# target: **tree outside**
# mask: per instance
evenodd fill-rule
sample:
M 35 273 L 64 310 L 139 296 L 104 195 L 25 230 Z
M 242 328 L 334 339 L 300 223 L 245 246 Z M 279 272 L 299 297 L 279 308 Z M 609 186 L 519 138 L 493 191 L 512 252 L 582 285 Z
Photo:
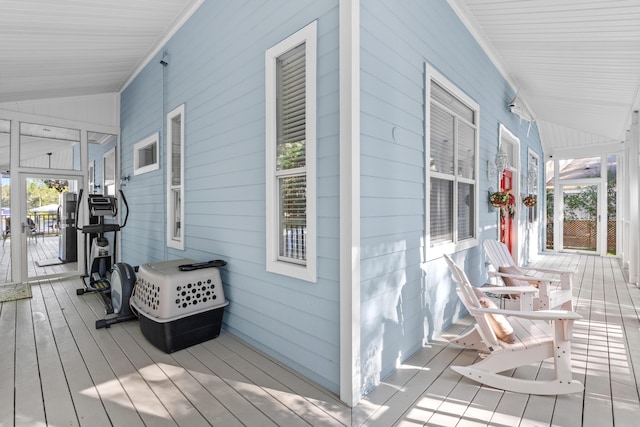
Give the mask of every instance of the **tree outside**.
M 68 185 L 66 181 L 56 180 L 46 180 L 31 178 L 27 180 L 27 208 L 28 210 L 46 205 L 59 203 L 59 194 L 68 191 Z

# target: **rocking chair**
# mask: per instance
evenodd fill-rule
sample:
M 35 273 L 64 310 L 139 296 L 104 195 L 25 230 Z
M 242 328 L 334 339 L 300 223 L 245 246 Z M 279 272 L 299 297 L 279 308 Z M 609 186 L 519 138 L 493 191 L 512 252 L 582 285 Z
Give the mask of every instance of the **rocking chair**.
M 540 292 L 539 297 L 534 305 L 534 309 L 552 309 L 560 306 L 564 310 L 573 311 L 572 279 L 574 272 L 570 270 L 530 268 L 520 267 L 516 265 L 506 245 L 498 240 L 485 240 L 483 246 L 488 260 L 496 270 L 488 273 L 490 277 L 498 277 L 508 286 L 521 286 L 529 284 L 538 288 Z
M 481 350 L 484 357 L 478 362 L 469 366 L 450 366 L 454 371 L 477 382 L 499 389 L 520 393 L 542 395 L 553 395 L 580 392 L 584 389 L 583 384 L 572 379 L 571 368 L 571 339 L 574 320 L 582 319 L 580 315 L 571 311 L 550 310 L 530 311 L 521 311 L 499 310 L 492 301 L 482 295 L 482 288 L 474 288 L 470 283 L 464 271 L 457 266 L 451 258 L 444 255 L 457 286 L 457 292 L 462 302 L 476 321 L 474 328 L 465 334 L 448 340 L 465 348 Z M 553 358 L 555 377 L 550 380 L 529 380 L 498 374 L 505 371 Z

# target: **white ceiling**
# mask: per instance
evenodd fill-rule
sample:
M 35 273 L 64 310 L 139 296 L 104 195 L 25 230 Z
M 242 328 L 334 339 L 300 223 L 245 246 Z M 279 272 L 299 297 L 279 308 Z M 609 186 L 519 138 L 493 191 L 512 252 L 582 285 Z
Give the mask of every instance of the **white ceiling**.
M 156 51 L 166 37 L 201 4 L 201 0 L 0 0 L 0 103 L 4 102 L 118 92 L 139 67 Z
M 535 118 L 546 150 L 606 143 L 623 140 L 629 125 L 631 112 L 640 108 L 640 0 L 448 0 L 490 55 Z M 27 100 L 116 92 L 120 91 L 172 33 L 205 0 L 0 0 L 0 103 Z
M 630 122 L 631 112 L 640 108 L 640 0 L 448 0 L 458 14 L 476 33 L 476 38 L 490 51 L 493 58 L 532 111 L 538 124 L 545 148 L 549 150 L 604 143 L 624 140 Z

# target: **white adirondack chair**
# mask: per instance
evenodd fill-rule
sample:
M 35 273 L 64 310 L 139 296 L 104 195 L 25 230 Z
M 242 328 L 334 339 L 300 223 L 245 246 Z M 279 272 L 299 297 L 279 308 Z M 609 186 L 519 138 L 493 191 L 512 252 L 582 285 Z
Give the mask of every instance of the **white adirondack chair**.
M 534 309 L 552 309 L 558 307 L 569 311 L 573 310 L 572 280 L 574 272 L 570 270 L 529 268 L 517 266 L 505 244 L 496 240 L 485 240 L 483 245 L 487 258 L 496 270 L 488 272 L 490 277 L 498 277 L 508 286 L 512 285 L 519 286 L 528 284 L 536 287 L 540 290 L 539 297 L 534 304 Z
M 457 266 L 450 257 L 444 255 L 457 286 L 457 293 L 470 314 L 475 318 L 476 324 L 470 332 L 449 341 L 463 346 L 467 348 L 480 350 L 485 356 L 478 362 L 469 366 L 450 366 L 454 371 L 477 382 L 499 389 L 521 393 L 541 395 L 552 395 L 581 392 L 584 388 L 581 382 L 573 380 L 571 372 L 571 340 L 574 321 L 582 317 L 573 311 L 550 310 L 530 311 L 500 310 L 496 308 L 485 308 L 477 295 L 478 288 L 474 288 L 470 283 L 464 271 Z M 546 359 L 553 359 L 554 367 L 554 377 L 549 380 L 530 380 L 508 376 L 499 373 L 519 367 L 541 362 Z M 495 323 L 505 321 L 513 328 L 512 344 L 497 338 Z

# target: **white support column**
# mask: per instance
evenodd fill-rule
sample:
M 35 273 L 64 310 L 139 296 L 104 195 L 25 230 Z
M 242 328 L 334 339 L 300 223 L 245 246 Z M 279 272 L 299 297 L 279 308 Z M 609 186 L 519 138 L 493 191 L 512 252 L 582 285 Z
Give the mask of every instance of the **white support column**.
M 20 176 L 18 172 L 20 163 L 20 151 L 19 147 L 20 133 L 20 121 L 15 119 L 11 119 L 10 142 L 10 198 L 11 237 L 11 272 L 12 282 L 17 282 L 26 279 L 26 272 L 27 270 L 26 261 L 21 253 L 21 244 L 19 243 L 21 239 L 21 225 L 24 221 L 22 213 L 24 209 L 22 202 L 23 198 L 21 191 L 21 185 Z
M 638 284 L 638 273 L 640 269 L 640 188 L 639 184 L 640 158 L 640 153 L 639 149 L 640 141 L 640 130 L 639 115 L 638 111 L 634 111 L 632 115 L 632 123 L 630 131 L 630 140 L 628 146 L 628 161 L 629 179 L 628 184 L 629 216 L 629 234 L 630 238 L 629 257 L 629 279 L 630 283 Z
M 620 234 L 621 238 L 623 268 L 629 269 L 630 237 L 630 233 L 629 229 L 630 225 L 630 199 L 629 186 L 630 180 L 629 176 L 630 150 L 631 144 L 630 131 L 627 131 L 625 135 L 623 158 L 619 160 L 618 170 L 622 171 L 621 184 L 618 190 L 618 207 L 623 207 L 620 211 L 622 215 L 620 224 L 622 229 Z
M 360 317 L 360 14 L 360 0 L 339 0 L 339 36 L 340 132 L 340 314 L 340 399 L 350 406 L 356 405 L 361 399 Z

